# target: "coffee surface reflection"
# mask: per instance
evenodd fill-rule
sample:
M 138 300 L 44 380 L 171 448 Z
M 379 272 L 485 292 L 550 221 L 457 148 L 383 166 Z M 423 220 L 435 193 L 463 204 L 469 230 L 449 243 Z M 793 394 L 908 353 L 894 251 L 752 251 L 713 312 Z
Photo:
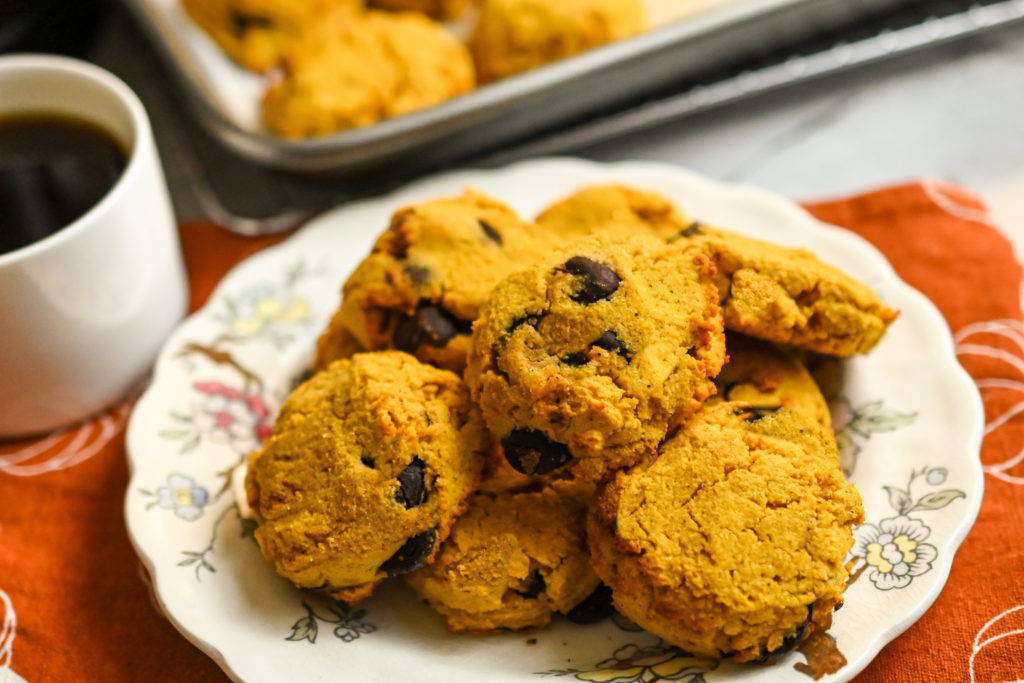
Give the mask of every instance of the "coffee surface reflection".
M 88 122 L 60 115 L 29 113 L 0 117 L 0 254 L 24 247 L 48 236 L 73 222 L 101 200 L 117 181 L 126 166 L 126 154 L 120 144 L 106 131 Z

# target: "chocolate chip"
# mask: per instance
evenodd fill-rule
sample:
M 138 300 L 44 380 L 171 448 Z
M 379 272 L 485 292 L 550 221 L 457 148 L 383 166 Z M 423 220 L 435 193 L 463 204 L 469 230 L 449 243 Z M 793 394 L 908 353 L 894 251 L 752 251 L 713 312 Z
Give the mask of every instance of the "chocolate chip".
M 516 429 L 501 440 L 505 458 L 514 469 L 525 474 L 547 474 L 568 463 L 572 458 L 566 445 L 553 441 L 540 431 L 525 429 Z
M 568 260 L 564 266 L 566 271 L 582 279 L 580 290 L 572 297 L 577 303 L 590 304 L 609 297 L 618 289 L 620 282 L 619 276 L 609 267 L 586 257 L 577 256 Z
M 596 623 L 612 615 L 614 611 L 611 588 L 602 583 L 587 597 L 566 613 L 566 617 L 574 623 L 584 625 Z
M 703 224 L 697 221 L 695 221 L 690 223 L 687 227 L 673 235 L 668 241 L 671 243 L 683 238 L 688 238 L 704 234 Z
M 582 352 L 573 352 L 565 356 L 561 357 L 561 361 L 567 365 L 577 367 L 585 365 L 589 363 L 589 357 L 586 353 L 581 351 Z
M 782 406 L 744 406 L 735 410 L 734 415 L 741 416 L 744 422 L 756 422 L 771 414 L 778 412 Z
M 430 528 L 410 538 L 387 560 L 380 566 L 380 570 L 385 571 L 390 577 L 415 571 L 425 564 L 433 549 L 437 534 L 436 528 Z
M 774 662 L 797 647 L 804 639 L 807 635 L 813 614 L 813 604 L 807 607 L 808 614 L 806 618 L 793 634 L 786 636 L 782 644 L 776 649 L 772 651 L 763 653 L 755 660 L 760 663 Z
M 268 18 L 263 16 L 242 12 L 236 10 L 231 12 L 230 19 L 232 30 L 237 35 L 241 35 L 250 30 L 255 29 L 269 29 L 273 28 L 273 22 Z
M 433 304 L 423 304 L 417 310 L 414 316 L 403 318 L 396 327 L 393 337 L 394 348 L 413 354 L 424 343 L 439 348 L 445 346 L 450 339 L 471 324 L 459 320 L 443 308 Z
M 424 483 L 424 473 L 425 463 L 416 456 L 413 460 L 398 476 L 399 488 L 395 495 L 395 500 L 404 505 L 406 509 L 412 509 L 422 504 L 426 498 L 426 489 Z
M 360 459 L 361 463 L 368 468 L 375 469 L 375 461 L 368 456 L 363 455 Z
M 428 283 L 430 279 L 430 271 L 425 267 L 414 265 L 406 265 L 403 269 L 404 276 L 416 287 L 421 287 Z
M 612 352 L 617 353 L 628 361 L 629 359 L 629 354 L 626 348 L 618 338 L 615 332 L 609 330 L 605 332 L 596 340 L 591 345 Z
M 545 590 L 546 586 L 545 580 L 538 570 L 535 569 L 527 578 L 524 586 L 522 590 L 512 590 L 517 594 L 525 598 L 531 599 L 535 599 Z
M 478 219 L 478 222 L 486 236 L 491 240 L 501 246 L 503 242 L 501 235 L 494 227 L 482 219 Z

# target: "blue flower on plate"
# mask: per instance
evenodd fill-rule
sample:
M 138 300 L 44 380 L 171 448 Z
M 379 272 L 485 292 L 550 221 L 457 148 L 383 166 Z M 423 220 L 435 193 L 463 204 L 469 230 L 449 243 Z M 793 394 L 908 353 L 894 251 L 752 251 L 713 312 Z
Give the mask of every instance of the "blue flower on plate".
M 185 475 L 177 473 L 173 473 L 168 476 L 167 485 L 157 489 L 156 493 L 157 503 L 161 508 L 172 509 L 176 515 L 188 521 L 194 521 L 202 515 L 204 507 L 209 500 L 209 495 L 206 489 L 199 485 L 191 478 Z

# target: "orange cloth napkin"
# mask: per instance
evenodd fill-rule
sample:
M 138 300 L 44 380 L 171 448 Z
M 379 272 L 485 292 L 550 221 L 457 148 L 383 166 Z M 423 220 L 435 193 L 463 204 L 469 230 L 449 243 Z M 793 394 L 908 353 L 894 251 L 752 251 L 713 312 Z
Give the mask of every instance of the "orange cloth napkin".
M 0 681 L 8 669 L 29 682 L 65 680 L 140 681 L 226 681 L 217 665 L 180 635 L 156 608 L 146 574 L 128 539 L 123 514 L 123 500 L 128 478 L 123 433 L 128 404 L 82 426 L 44 439 L 0 444 Z M 1001 378 L 1024 382 L 1024 338 L 1024 322 L 1019 301 L 1022 271 L 1007 240 L 991 225 L 980 202 L 962 189 L 921 182 L 807 207 L 815 216 L 857 232 L 883 250 L 903 279 L 936 302 L 958 338 L 961 362 L 975 378 Z M 979 519 L 956 556 L 947 585 L 932 608 L 904 634 L 888 645 L 857 679 L 858 683 L 939 680 L 1003 681 L 1024 678 L 1024 455 L 1024 417 L 997 424 L 986 437 L 981 457 L 986 470 L 986 490 Z M 282 237 L 246 238 L 231 235 L 209 224 L 188 224 L 180 229 L 192 290 L 192 309 L 198 308 L 230 266 Z M 1014 413 L 1021 393 L 1006 387 L 983 390 L 988 423 Z M 970 349 L 982 343 L 1006 354 L 975 355 Z

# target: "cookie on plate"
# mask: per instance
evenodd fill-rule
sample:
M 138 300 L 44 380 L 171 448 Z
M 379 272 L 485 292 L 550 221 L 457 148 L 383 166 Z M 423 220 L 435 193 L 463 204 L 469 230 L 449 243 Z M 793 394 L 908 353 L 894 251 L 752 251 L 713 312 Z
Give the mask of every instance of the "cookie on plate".
M 397 348 L 416 355 L 420 360 L 461 373 L 465 367 L 471 325 L 494 285 L 505 276 L 539 260 L 550 251 L 550 241 L 532 225 L 522 221 L 511 207 L 478 192 L 469 190 L 457 197 L 435 199 L 403 207 L 394 214 L 389 227 L 378 239 L 370 255 L 356 268 L 343 287 L 341 309 L 332 321 L 328 334 L 339 327 L 346 329 L 363 349 Z M 316 365 L 325 366 L 330 360 L 330 346 L 322 347 Z
M 600 233 L 615 232 L 625 234 L 649 234 L 665 240 L 685 229 L 691 222 L 666 198 L 654 192 L 622 185 L 608 184 L 587 186 L 544 209 L 535 220 L 538 225 L 564 239 L 569 240 Z
M 759 340 L 735 333 L 726 333 L 728 360 L 715 380 L 719 392 L 707 402 L 740 401 L 761 408 L 783 406 L 813 419 L 825 427 L 831 427 L 831 413 L 827 402 L 815 379 L 801 361 L 799 353 Z
M 645 7 L 642 0 L 562 0 L 555 2 L 544 0 L 483 0 L 479 20 L 470 41 L 470 48 L 477 67 L 480 82 L 489 82 L 528 70 L 640 32 L 645 26 Z
M 599 479 L 612 470 L 634 463 L 664 437 L 673 419 L 696 409 L 714 390 L 713 379 L 725 360 L 725 346 L 711 264 L 700 251 L 677 249 L 651 237 L 599 235 L 574 242 L 536 267 L 513 274 L 496 286 L 475 326 L 466 379 L 509 463 L 521 473 L 542 475 L 564 470 L 586 479 Z
M 352 605 L 367 597 L 385 577 L 412 572 L 431 560 L 479 481 L 488 436 L 467 388 L 455 374 L 420 363 L 410 355 L 393 351 L 359 354 L 337 362 L 299 386 L 284 403 L 272 435 L 250 459 L 246 480 L 247 500 L 259 525 L 254 534 L 265 558 L 298 587 L 319 589 Z
M 547 625 L 554 613 L 568 613 L 598 588 L 599 580 L 591 567 L 584 537 L 584 522 L 587 504 L 594 495 L 594 485 L 560 484 L 535 492 L 494 494 L 479 493 L 471 498 L 468 509 L 456 522 L 449 537 L 442 546 L 435 562 L 405 577 L 406 582 L 424 599 L 443 615 L 450 630 L 484 632 L 502 629 L 518 630 Z
M 898 313 L 885 305 L 871 289 L 838 269 L 823 262 L 808 250 L 783 247 L 698 223 L 694 223 L 670 239 L 673 243 L 696 246 L 703 250 L 718 268 L 717 281 L 726 328 L 763 339 L 788 344 L 810 351 L 842 357 L 867 352 L 879 342 L 889 324 L 897 317 Z
M 262 104 L 265 123 L 274 132 L 285 137 L 298 138 L 321 135 L 366 125 L 428 107 L 469 91 L 475 86 L 474 66 L 466 48 L 438 24 L 421 14 L 410 12 L 393 13 L 373 11 L 357 14 L 337 10 L 311 26 L 286 50 L 283 61 L 284 77 L 267 89 Z
M 417 11 L 436 18 L 448 19 L 457 17 L 463 13 L 470 4 L 471 0 L 370 0 L 369 4 L 382 9 L 406 11 Z
M 864 520 L 861 499 L 855 488 L 844 481 L 832 432 L 815 420 L 784 407 L 771 409 L 738 402 L 726 402 L 703 407 L 660 447 L 658 456 L 616 474 L 589 513 L 587 530 L 595 571 L 612 590 L 614 604 L 624 616 L 666 641 L 702 658 L 733 656 L 740 661 L 770 658 L 795 646 L 811 626 L 827 630 L 833 610 L 842 603 L 848 573 L 843 560 L 853 543 L 852 527 Z
M 245 68 L 255 71 L 265 71 L 279 64 L 284 52 L 299 33 L 334 9 L 354 11 L 361 9 L 363 0 L 293 0 L 287 3 L 276 0 L 182 0 L 182 5 L 194 22 L 208 34 L 229 57 Z

